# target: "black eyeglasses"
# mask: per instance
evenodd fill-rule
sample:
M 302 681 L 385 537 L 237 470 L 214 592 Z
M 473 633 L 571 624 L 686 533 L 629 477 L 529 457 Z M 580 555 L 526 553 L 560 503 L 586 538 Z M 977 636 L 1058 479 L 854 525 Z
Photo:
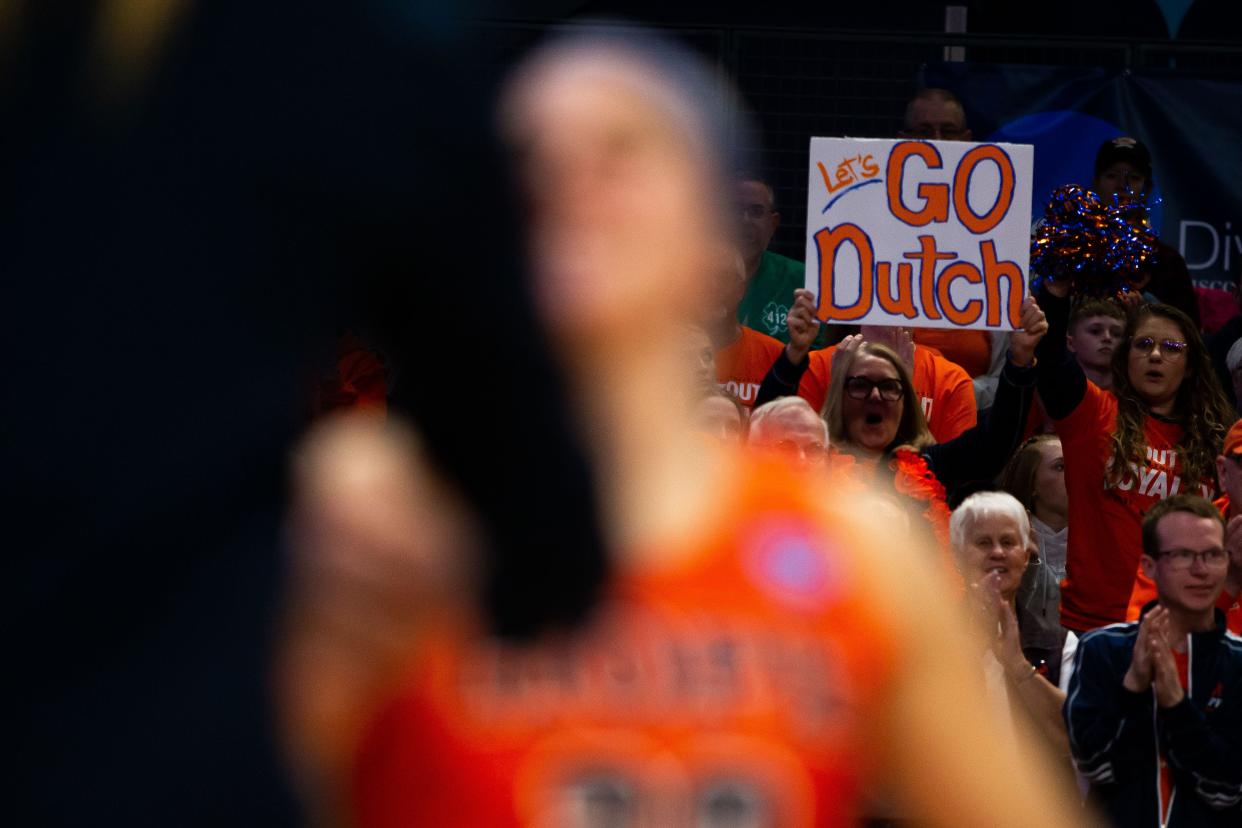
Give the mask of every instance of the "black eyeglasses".
M 881 399 L 887 401 L 896 401 L 902 399 L 904 392 L 902 384 L 899 380 L 890 378 L 876 381 L 862 375 L 848 376 L 844 386 L 847 395 L 858 400 L 864 400 L 871 396 L 872 389 L 878 389 Z
M 1140 337 L 1132 340 L 1131 345 L 1132 350 L 1143 356 L 1149 355 L 1158 345 L 1162 354 L 1171 360 L 1183 357 L 1187 353 L 1188 345 L 1185 341 L 1167 339 L 1158 341 L 1151 337 Z
M 1170 569 L 1180 571 L 1189 569 L 1196 559 L 1208 567 L 1217 568 L 1228 564 L 1229 556 L 1225 549 L 1217 547 L 1201 551 L 1194 551 L 1182 548 L 1161 551 L 1157 557 L 1166 560 Z

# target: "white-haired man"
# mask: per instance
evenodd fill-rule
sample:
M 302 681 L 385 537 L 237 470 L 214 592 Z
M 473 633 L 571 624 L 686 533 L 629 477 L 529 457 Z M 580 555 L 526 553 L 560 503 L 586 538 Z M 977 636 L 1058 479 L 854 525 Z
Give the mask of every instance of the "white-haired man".
M 804 399 L 795 396 L 779 398 L 759 407 L 753 412 L 750 422 L 750 444 L 758 447 L 780 451 L 787 454 L 796 465 L 806 467 L 826 464 L 829 441 L 827 425 Z

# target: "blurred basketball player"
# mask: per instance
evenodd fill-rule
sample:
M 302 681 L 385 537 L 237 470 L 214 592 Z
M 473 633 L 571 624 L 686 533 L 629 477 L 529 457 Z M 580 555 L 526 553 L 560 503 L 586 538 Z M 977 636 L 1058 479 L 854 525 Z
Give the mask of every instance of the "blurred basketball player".
M 537 304 L 567 373 L 600 487 L 612 572 L 592 616 L 580 626 L 552 631 L 521 645 L 488 637 L 469 598 L 472 575 L 459 561 L 471 544 L 469 521 L 419 458 L 414 442 L 366 425 L 337 424 L 308 445 L 301 468 L 301 592 L 293 597 L 285 675 L 292 747 L 325 806 L 363 825 L 848 825 L 857 821 L 862 793 L 881 782 L 900 788 L 912 812 L 932 825 L 1074 825 L 1079 819 L 1039 759 L 1019 756 L 990 717 L 969 647 L 936 577 L 908 538 L 891 533 L 866 499 L 836 497 L 818 478 L 789 470 L 777 459 L 713 449 L 695 437 L 691 414 L 669 396 L 692 381 L 680 334 L 711 279 L 715 251 L 729 228 L 720 91 L 693 61 L 666 44 L 599 33 L 556 42 L 536 53 L 512 80 L 501 120 L 529 197 Z

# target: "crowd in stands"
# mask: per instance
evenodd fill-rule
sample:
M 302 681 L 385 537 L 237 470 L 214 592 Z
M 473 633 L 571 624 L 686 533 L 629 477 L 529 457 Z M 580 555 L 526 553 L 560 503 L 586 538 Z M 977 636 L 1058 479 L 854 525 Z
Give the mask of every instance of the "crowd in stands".
M 813 465 L 838 478 L 878 480 L 899 508 L 954 564 L 959 582 L 994 640 L 985 668 L 994 701 L 1023 706 L 1052 748 L 1076 761 L 1084 787 L 1118 825 L 1237 825 L 1242 787 L 1242 719 L 1215 713 L 1228 702 L 1242 706 L 1242 638 L 1242 610 L 1242 515 L 1234 513 L 1229 492 L 1242 486 L 1242 428 L 1235 389 L 1242 374 L 1242 317 L 1235 313 L 1214 331 L 1203 330 L 1198 302 L 1182 257 L 1162 242 L 1134 291 L 1114 297 L 1070 297 L 1065 287 L 1046 281 L 1024 308 L 1023 330 L 1000 336 L 958 331 L 862 327 L 830 333 L 817 320 L 800 264 L 761 248 L 779 224 L 772 184 L 749 172 L 738 177 L 739 244 L 747 256 L 745 296 L 733 302 L 739 327 L 717 346 L 719 391 L 751 425 L 711 433 L 781 453 L 797 466 Z M 1144 199 L 1151 188 L 1154 160 L 1140 140 L 1122 136 L 1104 143 L 1096 157 L 1091 185 L 1101 196 Z M 923 90 L 909 103 L 902 137 L 970 140 L 961 104 L 946 90 Z M 699 407 L 705 432 L 711 430 L 713 404 Z M 748 346 L 755 358 L 737 359 Z
M 1087 298 L 1036 277 L 1012 330 L 992 333 L 822 324 L 803 263 L 773 250 L 784 202 L 749 149 L 760 145 L 719 68 L 639 27 L 558 26 L 496 89 L 440 3 L 282 3 L 87 2 L 0 4 L 4 41 L 6 322 L 21 400 L 7 407 L 5 495 L 19 533 L 8 545 L 14 769 L 7 808 L 14 825 L 848 826 L 1231 826 L 1242 822 L 1242 272 L 1228 297 L 1197 292 L 1177 251 L 1162 243 L 1125 295 Z M 1083 161 L 1081 183 L 1110 198 L 1145 201 L 1162 166 L 1138 137 L 1116 136 Z M 922 89 L 893 118 L 897 138 L 973 141 L 963 104 L 948 90 Z
M 732 238 L 703 247 L 698 313 L 679 320 L 680 341 L 667 341 L 690 380 L 680 393 L 650 384 L 645 390 L 680 408 L 709 444 L 742 447 L 837 491 L 878 492 L 872 514 L 921 538 L 948 586 L 935 600 L 968 610 L 987 646 L 978 659 L 989 705 L 1011 724 L 1014 742 L 1034 740 L 1060 760 L 1066 790 L 1078 790 L 1116 825 L 1242 825 L 1242 514 L 1235 505 L 1242 496 L 1242 314 L 1207 331 L 1184 260 L 1162 242 L 1134 290 L 1116 297 L 1078 297 L 1057 281 L 1037 281 L 1022 307 L 1020 327 L 1004 334 L 918 329 L 827 326 L 816 319 L 803 264 L 767 249 L 781 221 L 773 185 L 760 174 L 744 171 L 733 180 Z M 1105 142 L 1083 176 L 1103 196 L 1143 200 L 1158 164 L 1140 140 L 1122 136 Z M 899 137 L 970 141 L 964 110 L 951 92 L 931 89 L 911 99 Z M 593 359 L 578 382 L 624 371 L 627 360 L 655 342 L 653 329 L 627 333 L 628 352 L 569 332 Z M 539 145 L 539 108 L 571 108 L 527 87 L 529 117 L 520 124 L 535 156 L 552 148 Z M 556 62 L 537 69 L 566 95 L 578 90 Z M 427 737 L 408 710 L 387 722 L 413 739 Z M 640 87 L 655 81 L 613 75 L 591 64 L 597 82 Z M 593 320 L 613 334 L 637 318 Z M 365 388 L 374 389 L 375 364 L 352 358 L 367 370 Z M 620 411 L 595 423 L 620 428 Z M 396 794 L 387 789 L 371 798 L 385 802 Z M 381 750 L 399 751 L 389 734 Z

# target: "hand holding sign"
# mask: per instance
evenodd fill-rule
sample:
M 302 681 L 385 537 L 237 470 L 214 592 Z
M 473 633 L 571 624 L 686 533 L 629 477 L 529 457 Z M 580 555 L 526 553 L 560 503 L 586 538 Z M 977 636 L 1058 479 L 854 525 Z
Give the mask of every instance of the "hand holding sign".
M 1022 327 L 1010 335 L 1009 352 L 1011 361 L 1016 365 L 1024 367 L 1033 365 L 1036 346 L 1050 328 L 1044 313 L 1033 297 L 1028 296 L 1023 302 L 1021 319 Z
M 808 287 L 818 295 L 817 317 L 822 320 L 867 324 L 1008 330 L 1019 326 L 1021 301 L 1026 294 L 1033 148 L 1020 145 L 812 138 L 809 182 L 807 261 Z
M 807 355 L 819 331 L 819 323 L 814 314 L 815 303 L 814 296 L 808 289 L 795 289 L 794 294 L 795 300 L 787 315 L 787 327 L 789 335 L 789 343 L 786 349 L 786 357 L 795 364 L 799 364 Z

